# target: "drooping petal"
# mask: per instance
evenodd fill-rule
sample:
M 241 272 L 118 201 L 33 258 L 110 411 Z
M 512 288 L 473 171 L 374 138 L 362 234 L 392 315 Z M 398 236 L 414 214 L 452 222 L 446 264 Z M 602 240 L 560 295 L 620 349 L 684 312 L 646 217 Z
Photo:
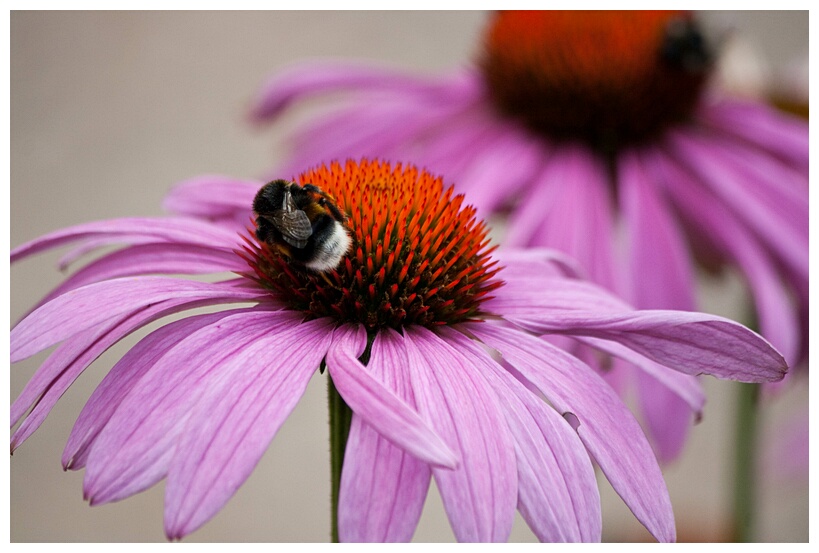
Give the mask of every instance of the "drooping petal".
M 69 338 L 65 343 L 61 344 L 38 370 L 12 405 L 11 414 L 12 425 L 16 423 L 36 399 L 36 405 L 14 433 L 11 440 L 12 451 L 21 445 L 42 423 L 61 396 L 83 371 L 98 357 L 119 340 L 145 325 L 153 321 L 180 311 L 209 304 L 199 301 L 167 300 L 109 320 Z
M 92 445 L 88 457 L 83 491 L 93 504 L 116 501 L 148 488 L 165 476 L 178 439 L 198 400 L 213 387 L 220 388 L 223 375 L 247 362 L 246 348 L 261 338 L 298 324 L 301 318 L 299 314 L 287 311 L 259 311 L 251 309 L 233 310 L 217 321 L 183 338 L 153 365 L 134 386 L 119 405 Z
M 176 184 L 164 198 L 162 205 L 165 210 L 176 214 L 209 219 L 235 217 L 243 213 L 246 221 L 250 221 L 252 205 L 255 195 L 264 183 L 260 181 L 250 180 L 242 180 L 220 175 L 203 175 Z
M 808 276 L 808 235 L 806 227 L 795 228 L 793 222 L 788 213 L 780 211 L 777 205 L 770 205 L 765 199 L 755 196 L 745 184 L 746 178 L 730 165 L 721 163 L 713 144 L 708 143 L 689 134 L 671 133 L 668 151 L 680 164 L 686 167 L 719 198 L 723 205 L 741 221 L 746 228 L 754 233 L 760 241 L 776 253 L 777 257 L 793 271 L 807 280 Z
M 721 251 L 739 265 L 753 292 L 755 305 L 759 318 L 761 331 L 786 357 L 791 362 L 795 361 L 799 338 L 798 325 L 787 291 L 777 274 L 774 263 L 731 213 L 719 208 L 719 202 L 666 156 L 656 152 L 645 159 L 645 164 L 656 176 L 658 183 L 674 182 L 673 186 L 667 186 L 667 192 L 674 200 L 677 207 L 692 225 L 709 229 L 708 238 Z
M 733 172 L 742 176 L 742 185 L 752 197 L 757 198 L 771 210 L 782 215 L 781 219 L 799 233 L 807 236 L 809 223 L 809 176 L 807 171 L 798 169 L 764 153 L 760 152 L 744 143 L 729 139 L 717 134 L 709 133 L 698 138 L 711 152 L 712 156 L 720 163 L 730 167 Z M 729 195 L 728 199 L 736 201 L 740 199 Z
M 462 542 L 506 541 L 511 531 L 517 495 L 517 470 L 514 451 L 514 442 L 503 416 L 500 401 L 485 379 L 472 367 L 470 361 L 442 339 L 423 327 L 407 327 L 405 331 L 404 341 L 407 351 L 413 390 L 420 413 L 455 449 L 463 461 L 457 470 L 449 471 L 433 467 L 433 472 L 451 525 L 458 540 Z
M 705 394 L 698 380 L 694 377 L 661 365 L 630 349 L 616 342 L 585 336 L 576 336 L 572 338 L 589 345 L 598 350 L 608 353 L 626 361 L 660 383 L 688 405 L 698 418 L 705 404 Z
M 597 542 L 601 540 L 602 524 L 600 499 L 593 467 L 585 447 L 570 424 L 537 396 L 496 363 L 472 341 L 459 332 L 444 328 L 441 335 L 456 347 L 474 363 L 475 369 L 480 370 L 503 400 L 501 404 L 515 442 L 518 471 L 518 507 L 527 523 L 542 542 Z
M 521 135 L 517 127 L 509 125 L 499 125 L 488 141 L 482 144 L 480 150 L 466 149 L 471 155 L 470 163 L 465 163 L 461 171 L 452 171 L 450 167 L 440 167 L 440 172 L 460 186 L 460 192 L 465 194 L 467 203 L 476 208 L 478 217 L 485 218 L 500 208 L 512 198 L 518 197 L 522 189 L 531 183 L 542 163 L 543 147 L 540 142 Z
M 590 279 L 611 290 L 618 290 L 620 277 L 615 270 L 613 245 L 614 237 L 611 190 L 612 186 L 607 168 L 601 159 L 581 146 L 555 146 L 543 175 L 540 185 L 552 189 L 551 202 L 532 207 L 528 205 L 523 209 L 541 210 L 538 228 L 529 244 L 550 247 L 564 252 L 577 260 L 587 273 Z
M 366 334 L 362 326 L 337 328 L 335 340 L 327 355 L 327 365 L 334 383 L 339 393 L 355 414 L 362 418 L 382 436 L 422 461 L 451 469 L 457 467 L 460 460 L 450 447 L 415 410 L 368 372 L 356 357 L 363 353 L 366 343 Z
M 662 308 L 692 311 L 695 306 L 694 292 L 695 288 L 691 258 L 681 231 L 677 226 L 673 215 L 666 206 L 655 183 L 651 181 L 636 155 L 630 151 L 621 153 L 618 159 L 618 185 L 620 205 L 628 236 L 626 295 L 632 305 L 640 309 Z M 699 388 L 696 379 L 660 365 L 652 365 L 654 375 L 638 370 L 634 375 L 637 382 L 638 400 L 648 432 L 660 460 L 666 462 L 676 457 L 684 444 L 694 418 L 699 416 L 699 408 L 693 412 L 681 396 L 677 387 L 667 387 L 670 379 L 688 388 Z
M 339 537 L 342 542 L 404 542 L 410 540 L 417 526 L 430 483 L 431 473 L 429 466 L 385 439 L 358 415 L 354 414 L 347 442 L 340 485 L 338 512 Z M 373 341 L 370 357 L 365 369 L 411 407 L 416 406 L 408 375 L 409 368 L 402 337 L 390 328 L 378 333 Z
M 13 249 L 10 254 L 12 263 L 41 251 L 86 238 L 103 237 L 111 238 L 109 243 L 126 243 L 135 238 L 141 241 L 147 238 L 157 242 L 185 243 L 231 250 L 237 246 L 238 240 L 235 233 L 217 226 L 193 219 L 175 218 L 122 218 L 82 224 L 66 228 L 44 235 Z
M 263 335 L 234 356 L 221 367 L 218 384 L 205 388 L 183 430 L 168 470 L 165 498 L 165 532 L 170 539 L 177 539 L 197 529 L 219 511 L 249 476 L 272 440 L 303 394 L 312 375 L 316 372 L 332 339 L 332 327 L 329 319 L 317 319 Z
M 505 318 L 526 330 L 537 333 L 559 333 L 582 336 L 590 336 L 617 342 L 661 364 L 691 375 L 707 374 L 745 382 L 769 382 L 781 380 L 787 371 L 787 364 L 780 354 L 763 338 L 740 324 L 721 317 L 700 313 L 657 310 L 645 310 L 626 313 L 572 312 L 534 312 L 510 315 Z
M 704 104 L 698 115 L 702 122 L 726 134 L 758 147 L 763 151 L 779 157 L 806 171 L 809 165 L 809 140 L 808 127 L 805 121 L 787 115 L 764 104 L 738 100 L 727 100 L 712 104 Z
M 11 331 L 11 361 L 15 362 L 26 358 L 77 333 L 120 315 L 159 302 L 172 299 L 207 300 L 209 304 L 260 300 L 270 295 L 260 289 L 243 288 L 216 283 L 209 283 L 164 277 L 126 277 L 92 284 L 70 291 L 33 311 Z
M 464 324 L 465 328 L 486 344 L 500 352 L 525 378 L 536 386 L 558 411 L 564 414 L 571 413 L 578 419 L 577 433 L 616 491 L 643 525 L 660 541 L 675 541 L 674 520 L 667 488 L 648 441 L 631 413 L 600 376 L 574 357 L 544 341 L 521 332 L 491 324 Z
M 537 233 L 544 219 L 544 214 L 556 201 L 555 197 L 558 192 L 557 187 L 550 185 L 554 178 L 562 173 L 562 169 L 559 157 L 557 165 L 550 163 L 554 156 L 554 152 L 550 150 L 542 151 L 543 165 L 533 177 L 530 186 L 522 191 L 513 216 L 509 218 L 508 225 L 504 239 L 504 244 L 512 248 L 520 248 L 534 246 L 537 239 Z
M 644 426 L 651 439 L 657 459 L 662 463 L 668 463 L 678 458 L 687 442 L 690 429 L 700 414 L 692 410 L 686 401 L 677 395 L 661 381 L 646 373 L 640 372 L 637 376 L 637 394 L 640 408 L 643 415 Z M 687 375 L 679 375 L 686 378 L 696 379 Z
M 187 336 L 231 314 L 228 310 L 211 314 L 180 319 L 163 326 L 143 338 L 116 363 L 90 396 L 73 427 L 63 453 L 62 462 L 64 469 L 78 470 L 85 467 L 90 446 L 122 401 L 147 371 L 151 369 L 168 351 Z
M 636 156 L 627 151 L 618 158 L 618 181 L 621 212 L 626 222 L 629 241 L 628 259 L 629 281 L 631 285 L 627 297 L 632 305 L 640 309 L 666 309 L 693 310 L 695 306 L 693 271 L 685 241 L 671 214 L 660 198 L 655 183 L 651 182 Z

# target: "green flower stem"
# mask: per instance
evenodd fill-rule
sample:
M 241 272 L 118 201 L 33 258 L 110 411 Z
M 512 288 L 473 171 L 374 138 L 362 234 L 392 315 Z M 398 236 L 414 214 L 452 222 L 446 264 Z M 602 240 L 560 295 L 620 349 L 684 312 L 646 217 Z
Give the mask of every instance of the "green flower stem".
M 328 399 L 330 434 L 331 474 L 331 530 L 333 543 L 339 543 L 338 524 L 338 507 L 340 483 L 344 456 L 352 419 L 353 412 L 338 392 L 329 374 L 328 375 Z M 358 360 L 366 366 L 369 361 L 371 350 L 375 335 L 368 332 L 366 349 Z M 322 373 L 324 368 L 324 363 L 322 363 Z
M 328 374 L 328 391 L 330 438 L 331 470 L 331 517 L 332 539 L 333 543 L 339 543 L 338 524 L 338 504 L 341 473 L 346 445 L 352 418 L 352 411 L 337 391 L 332 380 Z
M 733 541 L 740 543 L 752 542 L 754 538 L 753 534 L 756 510 L 756 461 L 758 434 L 758 404 L 760 389 L 759 384 L 739 384 L 737 409 L 735 454 L 734 467 L 733 512 Z

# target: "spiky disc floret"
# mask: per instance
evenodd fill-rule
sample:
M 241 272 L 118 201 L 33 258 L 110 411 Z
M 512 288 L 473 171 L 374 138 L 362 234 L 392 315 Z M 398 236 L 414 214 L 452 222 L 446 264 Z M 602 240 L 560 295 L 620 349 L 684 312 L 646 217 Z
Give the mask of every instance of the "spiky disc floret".
M 519 12 L 512 11 L 497 13 L 487 31 L 481 65 L 492 99 L 501 111 L 522 121 L 534 130 L 552 138 L 583 139 L 595 146 L 609 150 L 654 136 L 670 124 L 687 117 L 696 102 L 711 65 L 711 56 L 697 27 L 688 14 L 674 11 L 551 11 Z
M 442 179 L 414 167 L 375 161 L 363 160 L 359 162 L 348 161 L 344 166 L 335 163 L 302 173 L 297 182 L 302 185 L 312 183 L 334 198 L 339 208 L 347 217 L 346 225 L 352 239 L 352 246 L 335 270 L 319 274 L 292 263 L 265 243 L 260 243 L 249 233 L 244 255 L 253 270 L 248 276 L 274 292 L 293 308 L 313 317 L 331 316 L 342 322 L 359 322 L 371 329 L 386 327 L 398 328 L 413 324 L 429 327 L 480 319 L 486 315 L 479 306 L 502 282 L 493 278 L 499 270 L 489 256 L 492 250 L 484 223 L 476 220 L 474 207 L 463 205 L 463 196 L 453 194 L 452 186 L 444 190 Z

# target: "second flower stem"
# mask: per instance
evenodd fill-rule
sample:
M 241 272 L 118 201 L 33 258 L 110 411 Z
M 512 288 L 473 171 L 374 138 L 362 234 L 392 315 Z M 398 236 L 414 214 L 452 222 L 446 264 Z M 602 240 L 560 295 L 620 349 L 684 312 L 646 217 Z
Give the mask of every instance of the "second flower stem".
M 733 503 L 733 541 L 743 543 L 753 542 L 753 529 L 755 521 L 756 499 L 756 464 L 758 433 L 758 404 L 760 389 L 759 384 L 748 384 L 740 383 L 737 401 L 736 440 L 735 447 Z

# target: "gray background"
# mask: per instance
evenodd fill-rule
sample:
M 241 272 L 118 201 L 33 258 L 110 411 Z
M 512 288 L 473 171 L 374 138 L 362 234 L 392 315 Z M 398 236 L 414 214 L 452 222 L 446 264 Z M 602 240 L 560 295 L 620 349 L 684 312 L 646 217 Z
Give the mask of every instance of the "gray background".
M 268 74 L 299 59 L 334 56 L 375 60 L 421 71 L 442 71 L 471 61 L 486 14 L 471 12 L 11 12 L 11 247 L 65 225 L 120 216 L 161 215 L 160 200 L 173 183 L 202 173 L 219 173 L 254 179 L 276 160 L 276 134 L 269 129 L 252 129 L 245 119 L 250 100 Z M 81 499 L 82 472 L 63 472 L 58 459 L 79 410 L 107 369 L 136 340 L 130 339 L 104 356 L 71 387 L 38 432 L 10 458 L 10 537 L 13 542 L 50 541 L 162 541 L 162 485 L 120 503 L 91 508 Z M 318 375 L 247 483 L 213 520 L 185 541 L 325 541 L 329 534 L 329 497 L 325 381 Z M 726 495 L 734 387 L 711 379 L 705 382 L 709 399 L 704 421 L 696 428 L 684 458 L 665 469 L 681 538 L 715 540 L 725 528 Z M 808 52 L 808 12 L 708 13 L 709 21 L 736 26 L 774 68 Z M 761 539 L 776 541 L 807 541 L 807 481 L 768 475 L 762 486 Z M 54 267 L 58 252 L 29 259 L 11 268 L 10 314 L 12 323 L 63 277 Z M 606 484 L 602 484 L 605 538 L 611 540 L 643 540 L 648 536 Z M 453 539 L 436 491 L 431 491 L 415 540 L 448 541 Z M 703 294 L 711 310 L 731 315 L 730 303 L 743 297 L 734 278 L 706 284 Z M 763 415 L 766 435 L 773 434 L 789 413 L 808 403 L 804 388 L 767 406 Z M 11 398 L 16 396 L 45 355 L 38 355 L 11 368 Z M 533 538 L 519 516 L 511 539 L 532 542 Z

